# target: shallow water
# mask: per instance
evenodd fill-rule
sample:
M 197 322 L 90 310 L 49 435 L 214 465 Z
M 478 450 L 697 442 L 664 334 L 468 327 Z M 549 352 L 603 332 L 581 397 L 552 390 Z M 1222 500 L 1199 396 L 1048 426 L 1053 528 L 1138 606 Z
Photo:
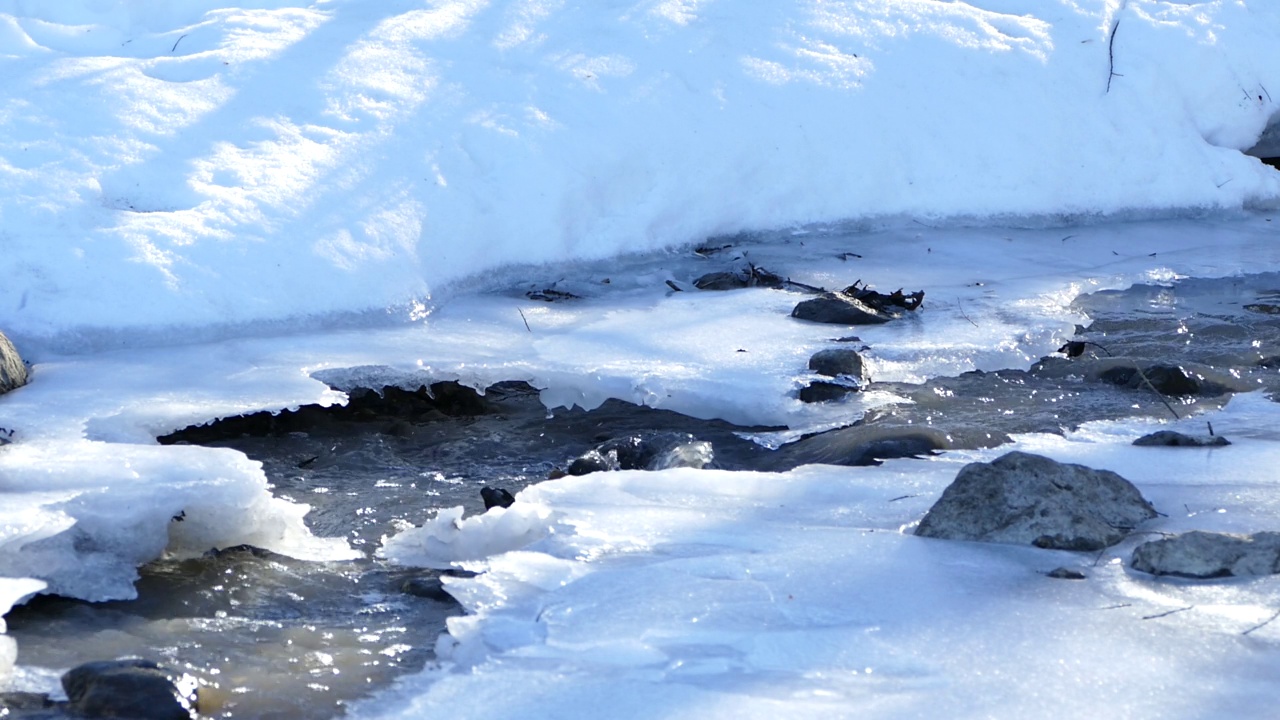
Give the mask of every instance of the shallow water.
M 923 384 L 883 384 L 879 387 L 910 401 L 872 411 L 846 428 L 801 440 L 774 452 L 751 440 L 770 428 L 741 428 L 611 401 L 595 411 L 546 411 L 533 388 L 515 382 L 493 386 L 481 398 L 446 386 L 414 393 L 391 389 L 332 412 L 313 409 L 216 423 L 162 439 L 235 448 L 262 462 L 277 494 L 313 506 L 308 521 L 317 534 L 346 536 L 366 557 L 349 563 L 306 563 L 247 548 L 226 549 L 195 560 L 158 562 L 142 569 L 136 601 L 94 604 L 44 597 L 14 610 L 6 617 L 30 679 L 94 659 L 139 654 L 183 668 L 207 682 L 201 697 L 209 716 L 233 718 L 325 717 L 340 714 L 344 705 L 432 662 L 434 641 L 458 606 L 439 594 L 434 572 L 392 568 L 372 556 L 382 536 L 430 516 L 432 509 L 461 505 L 470 513 L 484 511 L 479 490 L 489 485 L 517 492 L 567 466 L 568 461 L 606 439 L 647 431 L 685 431 L 712 443 L 719 467 L 776 469 L 808 462 L 874 462 L 865 451 L 868 442 L 924 433 L 933 445 L 905 445 L 907 451 L 996 445 L 1019 432 L 1062 432 L 1092 419 L 1191 414 L 1221 406 L 1230 394 L 1163 397 L 1146 387 L 1123 387 L 1100 378 L 1110 368 L 1169 363 L 1232 390 L 1280 391 L 1280 330 L 1280 273 L 1220 280 L 1195 280 L 1082 296 L 1075 305 L 1093 320 L 1078 333 L 1084 354 L 1049 358 L 1033 367 L 938 378 Z

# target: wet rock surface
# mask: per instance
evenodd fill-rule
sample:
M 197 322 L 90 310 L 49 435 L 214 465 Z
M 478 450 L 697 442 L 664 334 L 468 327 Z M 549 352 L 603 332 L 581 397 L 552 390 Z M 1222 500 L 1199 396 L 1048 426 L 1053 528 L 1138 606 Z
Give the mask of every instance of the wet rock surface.
M 847 377 L 860 381 L 865 380 L 866 376 L 863 360 L 861 356 L 856 350 L 845 348 L 833 348 L 822 350 L 811 356 L 808 362 L 808 367 L 812 372 L 829 377 Z
M 0 331 L 0 394 L 4 393 L 26 384 L 28 380 L 28 375 L 26 366 L 17 349 L 4 333 Z
M 91 662 L 73 668 L 62 676 L 61 682 L 68 699 L 68 708 L 77 716 L 88 718 L 129 718 L 133 720 L 191 720 L 198 717 L 197 682 L 186 673 L 175 673 L 150 660 L 133 658 L 119 660 Z
M 1177 431 L 1163 430 L 1148 434 L 1134 440 L 1132 444 L 1136 446 L 1167 447 L 1220 447 L 1232 444 L 1225 437 L 1214 435 L 1188 435 Z
M 1203 579 L 1239 576 L 1254 576 L 1280 573 L 1280 532 L 1261 532 L 1250 535 L 1239 535 L 1198 531 L 1192 531 L 1171 537 L 1145 543 L 1134 549 L 1131 565 L 1134 569 L 1151 574 Z
M 842 399 L 848 395 L 861 391 L 861 386 L 853 381 L 840 382 L 818 381 L 812 381 L 799 390 L 798 399 L 806 403 L 828 402 Z
M 824 293 L 818 297 L 802 301 L 796 305 L 791 314 L 793 318 L 820 323 L 848 325 L 861 325 L 882 324 L 896 319 L 897 315 L 876 309 L 854 298 L 836 293 Z
M 1041 456 L 1015 450 L 989 463 L 972 463 L 964 467 L 920 523 L 914 534 L 924 537 L 1034 545 L 1041 548 L 1080 551 L 1099 550 L 1119 542 L 1139 524 L 1156 516 L 1155 510 L 1128 481 L 1113 472 L 1060 462 Z
M 677 467 L 703 468 L 711 464 L 715 456 L 711 443 L 697 439 L 690 433 L 658 432 L 647 432 L 627 435 L 604 442 L 571 461 L 568 466 L 567 474 L 578 476 L 601 471 L 628 470 L 659 470 Z

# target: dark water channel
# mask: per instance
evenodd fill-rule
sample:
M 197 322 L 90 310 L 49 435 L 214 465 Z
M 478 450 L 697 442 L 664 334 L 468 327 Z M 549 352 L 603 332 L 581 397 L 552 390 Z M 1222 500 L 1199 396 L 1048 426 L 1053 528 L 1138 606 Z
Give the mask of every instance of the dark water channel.
M 448 382 L 421 389 L 354 392 L 348 406 L 226 419 L 161 438 L 164 443 L 183 442 L 234 448 L 261 462 L 278 495 L 313 507 L 308 522 L 317 535 L 345 537 L 366 556 L 346 563 L 306 563 L 249 548 L 223 549 L 200 559 L 158 562 L 142 569 L 136 601 L 92 604 L 46 596 L 16 609 L 6 617 L 24 667 L 63 669 L 90 660 L 138 654 L 184 669 L 207 682 L 201 699 L 207 716 L 234 718 L 328 717 L 341 714 L 344 705 L 432 662 L 434 642 L 458 606 L 440 591 L 436 572 L 390 567 L 373 556 L 382 536 L 430 517 L 431 509 L 461 505 L 470 513 L 484 512 L 480 489 L 489 485 L 514 492 L 566 469 L 570 461 L 605 441 L 657 432 L 687 433 L 712 445 L 719 468 L 778 470 L 813 461 L 854 465 L 948 448 L 993 446 L 1021 432 L 1060 432 L 1091 420 L 1195 413 L 1219 407 L 1236 391 L 1280 391 L 1280 273 L 1217 280 L 1186 280 L 1171 286 L 1142 286 L 1084 296 L 1076 304 L 1093 319 L 1062 352 L 1031 367 L 883 386 L 913 401 L 872 412 L 845 428 L 816 435 L 771 452 L 748 438 L 767 428 L 744 428 L 611 401 L 595 411 L 545 411 L 534 389 L 518 382 L 495 385 L 481 395 Z

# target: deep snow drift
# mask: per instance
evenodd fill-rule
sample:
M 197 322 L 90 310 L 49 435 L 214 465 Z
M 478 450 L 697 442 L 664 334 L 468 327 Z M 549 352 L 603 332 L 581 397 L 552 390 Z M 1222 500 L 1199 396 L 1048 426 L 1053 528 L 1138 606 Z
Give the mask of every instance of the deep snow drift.
M 619 398 L 696 415 L 805 430 L 830 426 L 891 398 L 872 394 L 835 407 L 805 407 L 794 398 L 807 359 L 834 331 L 789 320 L 791 293 L 681 293 L 706 261 L 671 249 L 738 232 L 751 260 L 831 288 L 866 279 L 883 289 L 927 289 L 930 301 L 910 322 L 862 330 L 878 379 L 916 380 L 973 369 L 1024 367 L 1059 346 L 1083 318 L 1068 305 L 1082 291 L 1276 268 L 1280 174 L 1246 154 L 1280 110 L 1280 7 L 1270 2 L 819 0 L 658 0 L 573 4 L 549 0 L 251 2 L 218 9 L 152 0 L 0 3 L 0 324 L 34 363 L 32 384 L 0 399 L 0 424 L 14 439 L 0 448 L 0 609 L 43 587 L 91 600 L 130 596 L 134 567 L 155 557 L 247 542 L 306 559 L 350 557 L 345 541 L 312 537 L 299 506 L 272 496 L 260 467 L 234 451 L 155 445 L 154 436 L 217 416 L 344 400 L 339 388 L 385 382 L 529 380 L 550 408 Z M 427 708 L 480 717 L 568 717 L 607 702 L 623 716 L 927 716 L 946 706 L 958 717 L 1029 714 L 1243 716 L 1270 711 L 1279 624 L 1257 629 L 1279 603 L 1274 579 L 1196 585 L 1139 578 L 1108 556 L 1077 586 L 1036 574 L 1079 557 L 925 541 L 897 532 L 917 518 L 973 452 L 864 470 L 807 467 L 783 474 L 670 471 L 548 483 L 521 494 L 520 509 L 471 522 L 456 548 L 490 572 L 451 587 L 470 611 L 438 645 L 444 664 L 358 711 L 366 716 L 419 717 Z M 1125 473 L 1170 516 L 1159 529 L 1275 530 L 1276 405 L 1256 395 L 1238 396 L 1214 423 L 1243 440 L 1230 448 L 1169 456 L 1125 446 L 1150 423 L 1100 424 L 1065 438 L 1021 436 L 1017 446 Z M 447 526 L 429 551 L 412 530 L 387 541 L 388 558 L 431 565 L 450 552 Z M 534 304 L 521 291 L 557 282 L 587 297 L 579 304 Z M 0 683 L 13 665 L 12 643 L 0 635 Z M 494 685 L 536 687 L 536 697 L 484 691 Z
M 1280 192 L 1276 173 L 1246 155 L 1280 105 L 1280 10 L 1267 2 L 1172 2 L 789 0 L 761 4 L 678 0 L 569 4 L 552 0 L 391 2 L 267 0 L 219 9 L 153 0 L 39 3 L 4 0 L 0 2 L 0 51 L 6 74 L 0 123 L 0 204 L 6 256 L 0 270 L 0 323 L 30 349 L 45 343 L 72 350 L 139 340 L 112 330 L 143 330 L 151 342 L 245 330 L 241 323 L 268 322 L 265 332 L 329 313 L 406 316 L 446 284 L 508 263 L 561 261 L 664 247 L 737 231 L 875 218 L 1076 220 L 1108 215 L 1275 205 Z

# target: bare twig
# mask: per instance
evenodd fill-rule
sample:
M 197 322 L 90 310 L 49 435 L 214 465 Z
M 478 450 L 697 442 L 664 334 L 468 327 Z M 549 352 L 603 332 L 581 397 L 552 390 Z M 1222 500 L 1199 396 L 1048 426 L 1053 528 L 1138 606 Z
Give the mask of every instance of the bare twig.
M 1110 90 L 1112 79 L 1116 77 L 1124 77 L 1114 71 L 1114 40 L 1120 21 L 1118 17 L 1111 27 L 1109 35 L 1108 49 L 1109 67 L 1109 74 L 1106 86 L 1106 94 Z
M 176 41 L 171 49 L 171 53 L 175 52 L 177 47 L 181 40 L 188 36 L 186 34 L 182 34 Z
M 1155 394 L 1176 419 L 1180 420 L 1181 418 L 1171 405 L 1167 401 L 1164 396 L 1150 381 L 1138 363 L 1135 361 L 1134 366 L 1140 377 L 1145 383 Z
M 962 317 L 975 327 L 979 327 L 977 323 L 972 320 L 964 311 L 959 298 L 957 298 L 957 306 Z
M 1265 87 L 1266 86 L 1264 86 L 1260 84 L 1259 87 L 1263 90 L 1264 94 L 1266 94 L 1268 101 L 1272 101 L 1272 99 L 1269 93 Z
M 1280 610 L 1278 610 L 1266 620 L 1242 632 L 1241 635 L 1247 635 L 1269 624 L 1279 618 L 1280 618 Z
M 1106 610 L 1120 609 L 1124 608 L 1131 607 L 1131 603 L 1122 603 L 1104 607 L 1099 609 Z
M 674 291 L 677 292 L 682 292 L 683 290 L 675 283 L 669 279 L 664 282 Z
M 520 315 L 528 332 L 532 332 L 531 328 L 521 308 L 516 308 Z
M 1141 620 L 1146 620 L 1162 618 L 1174 614 L 1192 609 L 1196 606 L 1193 605 L 1176 609 L 1153 615 L 1143 616 Z
M 918 495 L 903 495 L 889 500 L 890 503 L 899 501 L 911 498 L 918 497 Z

